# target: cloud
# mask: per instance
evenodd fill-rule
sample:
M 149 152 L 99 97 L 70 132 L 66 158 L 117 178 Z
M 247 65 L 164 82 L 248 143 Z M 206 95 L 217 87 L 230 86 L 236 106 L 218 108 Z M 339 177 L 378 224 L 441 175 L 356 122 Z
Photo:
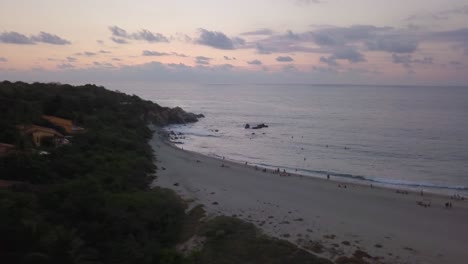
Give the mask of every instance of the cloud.
M 99 53 L 104 54 L 109 54 L 113 52 L 105 50 L 104 50 L 100 50 Z
M 430 33 L 429 37 L 433 40 L 440 41 L 461 42 L 468 42 L 468 28 L 462 28 L 454 30 L 441 31 Z
M 397 54 L 392 54 L 392 62 L 395 64 L 402 64 L 405 68 L 409 69 L 413 69 L 413 64 L 416 64 L 429 65 L 434 63 L 434 59 L 431 57 L 425 57 L 421 59 L 413 59 L 412 55 L 408 54 L 401 55 Z
M 113 37 L 109 38 L 114 42 L 118 44 L 127 44 L 130 43 L 126 40 L 122 38 Z
M 203 66 L 205 65 L 190 66 L 181 63 L 175 64 L 165 64 L 157 62 L 149 62 L 151 63 L 124 65 L 120 63 L 120 67 L 97 67 L 93 65 L 89 67 L 62 70 L 34 69 L 23 70 L 3 69 L 0 73 L 0 79 L 20 80 L 31 82 L 37 81 L 46 82 L 63 82 L 75 84 L 84 83 L 96 83 L 107 87 L 113 90 L 125 87 L 132 89 L 127 85 L 136 81 L 149 86 L 154 86 L 154 82 L 178 82 L 197 83 L 201 82 L 220 83 L 236 83 L 240 84 L 255 83 L 319 83 L 342 84 L 415 84 L 420 85 L 435 84 L 434 80 L 429 78 L 426 74 L 415 74 L 411 80 L 404 76 L 398 78 L 394 76 L 376 75 L 374 71 L 364 71 L 354 68 L 347 69 L 323 66 L 315 66 L 308 68 L 292 69 L 287 67 L 288 73 L 277 68 L 256 71 L 248 70 L 240 67 L 233 68 L 226 65 L 219 66 L 215 65 Z M 466 85 L 466 75 L 464 70 L 454 71 L 453 66 L 449 68 L 451 73 L 456 74 L 439 80 L 435 83 L 443 85 Z
M 365 61 L 365 57 L 363 53 L 357 51 L 357 49 L 393 53 L 412 53 L 417 51 L 420 41 L 422 41 L 420 34 L 415 34 L 407 29 L 397 29 L 390 27 L 379 27 L 371 25 L 354 25 L 347 27 L 325 26 L 314 26 L 314 30 L 303 32 L 295 32 L 289 30 L 282 34 L 271 35 L 254 42 L 247 43 L 243 48 L 252 48 L 256 50 L 258 54 L 285 53 L 296 53 L 294 52 L 308 53 L 329 54 L 336 59 L 345 59 L 351 62 L 358 62 Z M 331 56 L 328 62 L 333 64 Z
M 147 50 L 143 50 L 142 55 L 143 56 L 165 56 L 170 55 L 169 53 L 161 52 Z
M 388 27 L 378 27 L 370 25 L 354 25 L 349 27 L 339 27 L 331 26 L 323 27 L 311 32 L 312 39 L 317 45 L 324 46 L 336 46 L 345 45 L 350 43 L 369 40 L 392 30 L 392 28 Z
M 171 55 L 179 57 L 188 57 L 187 55 L 180 53 L 174 52 L 168 53 L 164 52 L 160 52 L 147 50 L 143 50 L 142 55 L 143 56 L 167 56 Z
M 144 40 L 151 43 L 158 42 L 169 42 L 168 38 L 163 35 L 159 33 L 153 33 L 147 30 L 142 30 L 138 32 L 133 34 L 132 35 L 133 39 L 140 40 Z
M 457 49 L 461 49 L 464 51 L 465 55 L 468 55 L 468 28 L 459 28 L 461 29 L 443 31 L 433 32 L 427 35 L 428 40 L 430 40 L 438 42 L 450 42 L 454 43 L 453 48 Z
M 32 45 L 38 43 L 44 43 L 56 45 L 67 45 L 71 44 L 71 42 L 56 35 L 45 32 L 40 32 L 39 34 L 29 37 L 23 34 L 16 32 L 11 31 L 9 32 L 4 32 L 0 34 L 0 42 L 5 43 L 11 44 L 28 45 Z
M 333 56 L 327 57 L 321 56 L 320 58 L 320 62 L 323 63 L 327 64 L 330 67 L 337 67 L 339 65 L 335 58 Z
M 199 64 L 200 65 L 209 65 L 211 60 L 213 59 L 208 57 L 202 56 L 198 56 L 196 57 L 195 58 L 195 63 Z
M 231 38 L 227 37 L 224 33 L 216 31 L 209 31 L 205 29 L 201 28 L 199 30 L 200 36 L 194 41 L 199 44 L 209 46 L 218 49 L 229 50 L 234 50 L 237 46 L 245 45 L 245 40 L 239 37 Z
M 102 62 L 94 61 L 93 64 L 95 67 L 102 68 L 115 68 L 113 67 L 115 66 L 110 63 L 106 62 Z
M 109 29 L 114 37 L 126 38 L 130 38 L 130 36 L 127 32 L 127 31 L 117 26 L 110 26 Z
M 326 64 L 330 67 L 336 67 L 340 64 L 336 61 L 338 60 L 346 60 L 351 63 L 357 63 L 366 61 L 364 54 L 360 53 L 355 47 L 345 46 L 342 46 L 334 48 L 330 56 L 326 57 L 327 56 L 321 56 L 320 58 L 320 62 Z
M 258 54 L 265 54 L 263 55 L 272 54 L 270 53 L 277 51 L 273 48 L 265 47 L 265 46 L 259 43 L 256 43 L 256 49 Z
M 8 60 L 4 57 L 0 57 L 0 62 L 7 62 Z
M 128 40 L 141 40 L 146 41 L 150 43 L 163 42 L 169 42 L 169 39 L 162 34 L 160 33 L 154 33 L 148 30 L 144 29 L 141 30 L 133 33 L 129 33 L 124 29 L 117 26 L 110 26 L 109 29 L 111 31 L 112 35 L 111 40 L 116 43 L 120 44 L 124 44 L 128 43 Z
M 369 50 L 376 51 L 382 51 L 392 53 L 412 53 L 416 51 L 418 47 L 418 40 L 408 32 L 401 30 L 397 30 L 390 27 L 378 27 L 370 25 L 354 25 L 349 27 L 327 27 L 319 29 L 311 33 L 316 44 L 320 46 L 343 46 L 360 43 L 365 45 Z
M 468 28 L 459 28 L 461 29 L 443 31 L 433 32 L 427 34 L 427 39 L 433 41 L 445 43 L 449 43 L 451 42 L 455 44 L 453 47 L 455 49 L 462 49 L 467 56 L 468 54 Z
M 236 68 L 231 64 L 224 64 L 217 66 L 221 69 L 228 70 L 232 70 L 230 69 Z
M 367 46 L 369 50 L 376 51 L 384 51 L 392 53 L 412 53 L 416 51 L 418 47 L 418 41 L 414 39 L 408 38 L 403 38 L 396 36 L 393 37 L 389 36 L 387 37 L 377 38 L 373 40 L 366 42 L 366 46 Z
M 276 61 L 281 62 L 291 62 L 295 60 L 292 57 L 288 56 L 278 56 L 276 59 Z
M 44 32 L 40 32 L 39 34 L 31 37 L 31 41 L 32 40 L 36 42 L 41 42 L 56 45 L 67 45 L 71 44 L 71 42 L 56 35 Z
M 33 40 L 26 36 L 17 32 L 4 32 L 0 34 L 0 42 L 11 44 L 30 45 L 35 44 L 35 42 Z
M 433 64 L 434 59 L 431 57 L 425 57 L 422 59 L 414 59 L 413 60 L 412 55 L 404 55 L 392 54 L 392 57 L 393 63 L 400 64 L 414 64 L 412 63 L 419 64 Z
M 65 58 L 67 59 L 66 60 L 69 62 L 75 62 L 77 59 L 73 57 L 69 56 Z
M 262 65 L 262 62 L 260 60 L 256 59 L 255 60 L 247 61 L 247 64 L 254 65 Z
M 283 35 L 284 38 L 292 40 L 302 40 L 300 39 L 304 36 L 303 35 L 294 33 L 292 30 L 287 30 L 285 35 Z M 306 34 L 308 34 L 307 32 Z
M 312 31 L 300 32 L 299 33 L 289 30 L 284 33 L 268 36 L 265 38 L 252 43 L 248 43 L 243 47 L 248 48 L 255 48 L 258 54 L 285 53 L 301 52 L 302 53 L 318 53 L 323 54 L 332 52 L 336 47 L 345 46 L 357 42 L 363 42 L 363 40 L 369 39 L 372 31 L 386 30 L 383 28 L 379 28 L 372 26 L 353 26 L 348 28 L 344 27 L 320 27 Z
M 236 58 L 234 57 L 224 56 L 222 57 L 226 60 L 230 60 L 228 61 L 232 60 L 236 60 Z
M 354 48 L 350 47 L 342 47 L 335 49 L 332 54 L 332 57 L 335 59 L 347 60 L 352 63 L 356 63 L 366 61 L 366 60 L 363 54 L 358 51 Z
M 411 67 L 411 64 L 412 60 L 411 55 L 404 55 L 392 54 L 392 59 L 393 63 L 398 64 L 402 64 L 406 67 Z
M 232 39 L 232 40 L 235 46 L 241 46 L 245 45 L 246 42 L 245 39 L 239 37 L 235 37 L 233 38 Z
M 189 56 L 181 53 L 174 52 L 171 52 L 172 55 L 179 57 L 187 57 Z
M 58 64 L 57 67 L 59 69 L 63 69 L 61 70 L 68 69 L 73 69 L 76 67 L 73 65 L 68 63 L 64 63 L 62 64 Z
M 96 54 L 98 53 L 87 51 L 83 52 L 79 52 L 74 54 L 77 56 L 83 56 L 90 57 L 98 55 Z
M 264 28 L 260 29 L 259 29 L 252 31 L 242 33 L 239 35 L 248 36 L 257 36 L 268 35 L 272 35 L 273 33 L 274 32 L 270 29 Z

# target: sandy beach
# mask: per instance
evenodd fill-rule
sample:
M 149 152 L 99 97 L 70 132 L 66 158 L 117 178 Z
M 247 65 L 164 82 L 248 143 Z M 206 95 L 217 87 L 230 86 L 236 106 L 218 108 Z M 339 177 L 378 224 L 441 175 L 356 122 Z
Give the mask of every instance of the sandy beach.
M 268 234 L 288 240 L 322 256 L 333 260 L 340 256 L 350 255 L 358 248 L 377 258 L 374 263 L 466 263 L 468 258 L 468 201 L 459 201 L 438 195 L 414 193 L 401 193 L 391 189 L 373 188 L 369 186 L 339 183 L 331 180 L 297 176 L 281 176 L 276 173 L 262 171 L 247 165 L 209 157 L 177 148 L 166 141 L 156 132 L 150 143 L 154 149 L 157 159 L 158 173 L 154 185 L 173 189 L 185 199 L 197 204 L 203 204 L 209 215 L 222 215 L 234 216 L 252 222 Z M 445 202 L 452 202 L 453 208 L 445 208 Z

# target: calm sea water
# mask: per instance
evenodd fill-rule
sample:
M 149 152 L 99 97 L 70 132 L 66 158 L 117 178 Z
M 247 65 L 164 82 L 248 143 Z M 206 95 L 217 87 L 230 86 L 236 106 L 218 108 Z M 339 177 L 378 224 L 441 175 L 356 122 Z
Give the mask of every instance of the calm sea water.
M 167 129 L 184 134 L 182 148 L 206 154 L 265 167 L 279 168 L 315 177 L 325 177 L 328 173 L 332 178 L 348 181 L 358 181 L 363 183 L 454 194 L 468 195 L 468 87 L 409 87 L 375 86 L 289 85 L 167 84 L 143 85 L 110 86 L 110 88 L 137 95 L 165 106 L 179 106 L 190 112 L 205 114 L 206 118 L 194 124 L 182 126 L 173 126 Z M 264 123 L 270 127 L 257 130 L 243 129 L 246 123 L 253 125 Z

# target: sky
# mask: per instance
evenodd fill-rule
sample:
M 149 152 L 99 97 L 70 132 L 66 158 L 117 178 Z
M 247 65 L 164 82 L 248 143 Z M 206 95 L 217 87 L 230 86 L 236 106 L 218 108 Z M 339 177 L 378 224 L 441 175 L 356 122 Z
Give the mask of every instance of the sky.
M 108 0 L 0 0 L 0 80 L 61 82 L 74 84 L 93 83 L 101 84 L 125 82 L 135 82 L 268 83 L 387 84 L 406 85 L 468 85 L 468 4 L 466 0 L 237 0 L 162 1 L 152 0 L 127 1 Z

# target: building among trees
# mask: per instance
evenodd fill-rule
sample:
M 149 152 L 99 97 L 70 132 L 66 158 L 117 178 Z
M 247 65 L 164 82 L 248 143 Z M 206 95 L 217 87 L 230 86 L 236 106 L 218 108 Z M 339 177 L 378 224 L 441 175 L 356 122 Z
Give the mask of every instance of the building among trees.
M 24 135 L 31 135 L 33 143 L 36 147 L 39 147 L 45 143 L 50 143 L 53 145 L 67 144 L 68 140 L 66 140 L 62 134 L 51 128 L 44 127 L 35 125 L 19 125 L 18 128 L 20 132 Z
M 69 134 L 80 132 L 81 132 L 85 129 L 81 127 L 75 125 L 72 120 L 62 118 L 54 116 L 46 115 L 42 115 L 42 118 L 47 120 L 56 126 L 63 128 L 66 133 Z

